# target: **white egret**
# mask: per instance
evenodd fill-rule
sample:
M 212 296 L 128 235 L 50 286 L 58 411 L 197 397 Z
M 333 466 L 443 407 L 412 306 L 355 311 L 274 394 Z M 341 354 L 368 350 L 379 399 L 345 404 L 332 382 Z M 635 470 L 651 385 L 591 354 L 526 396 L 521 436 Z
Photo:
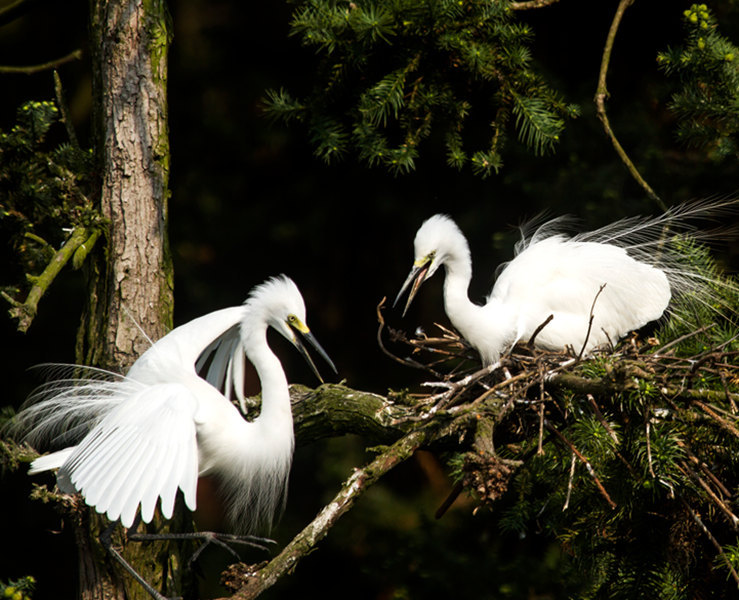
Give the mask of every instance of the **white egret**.
M 114 522 L 118 520 L 126 527 L 131 527 L 138 513 L 144 522 L 151 522 L 158 502 L 163 517 L 171 518 L 178 489 L 182 492 L 186 506 L 195 512 L 198 477 L 209 476 L 215 483 L 225 505 L 229 529 L 245 535 L 269 529 L 275 514 L 284 503 L 294 444 L 293 424 L 288 383 L 280 362 L 267 343 L 267 329 L 271 326 L 296 346 L 320 379 L 318 371 L 295 333 L 301 334 L 321 355 L 335 372 L 335 366 L 307 328 L 303 298 L 293 280 L 281 275 L 254 288 L 243 305 L 215 311 L 174 329 L 144 352 L 124 376 L 82 367 L 85 377 L 52 381 L 39 388 L 18 416 L 15 428 L 26 432 L 25 439 L 35 446 L 57 440 L 75 444 L 33 461 L 29 474 L 58 468 L 57 485 L 65 493 L 79 492 L 87 503 Z M 244 353 L 254 366 L 262 386 L 261 414 L 251 422 L 244 419 L 230 399 L 234 395 L 243 399 Z M 205 380 L 197 374 L 204 369 Z
M 445 266 L 444 301 L 447 316 L 460 333 L 478 352 L 486 365 L 495 364 L 505 349 L 519 341 L 527 341 L 549 316 L 554 317 L 536 334 L 535 345 L 556 351 L 570 346 L 577 352 L 583 347 L 586 353 L 607 343 L 614 343 L 628 333 L 660 318 L 668 308 L 674 295 L 692 293 L 698 296 L 710 296 L 708 281 L 663 236 L 668 226 L 672 232 L 688 230 L 686 218 L 707 215 L 733 203 L 728 201 L 692 205 L 650 218 L 635 217 L 624 219 L 595 230 L 570 237 L 561 232 L 566 220 L 558 218 L 545 223 L 523 237 L 515 246 L 515 257 L 499 269 L 499 275 L 484 305 L 480 306 L 469 300 L 468 293 L 472 270 L 469 246 L 463 234 L 451 218 L 440 214 L 428 218 L 418 230 L 414 242 L 415 262 L 395 301 L 409 289 L 404 315 L 422 283 L 433 275 L 441 265 Z M 591 309 L 594 323 L 589 328 Z

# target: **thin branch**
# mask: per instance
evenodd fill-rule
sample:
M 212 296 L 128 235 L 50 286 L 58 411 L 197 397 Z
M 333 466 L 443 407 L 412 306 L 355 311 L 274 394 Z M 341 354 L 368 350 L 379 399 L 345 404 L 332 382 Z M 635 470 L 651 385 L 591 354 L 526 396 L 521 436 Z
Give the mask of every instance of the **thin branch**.
M 55 69 L 62 65 L 82 58 L 83 54 L 82 50 L 78 49 L 60 58 L 39 65 L 21 66 L 0 66 L 0 74 L 22 74 L 29 75 L 34 74 L 48 70 Z
M 536 9 L 546 7 L 557 3 L 560 0 L 525 0 L 527 1 L 511 2 L 508 7 L 512 10 L 525 10 Z
M 577 458 L 574 452 L 572 452 L 571 457 L 571 462 L 569 475 L 567 488 L 567 492 L 565 502 L 562 509 L 563 512 L 568 509 L 572 491 L 573 487 L 573 483 Z
M 453 488 L 442 503 L 437 510 L 435 514 L 435 519 L 440 519 L 447 511 L 452 505 L 464 489 L 464 484 L 461 482 L 457 482 Z
M 376 308 L 376 311 L 379 324 L 377 334 L 377 341 L 379 346 L 383 353 L 393 360 L 405 366 L 410 366 L 414 368 L 428 371 L 440 380 L 444 377 L 441 374 L 425 365 L 416 361 L 409 359 L 404 359 L 397 356 L 387 350 L 382 341 L 382 335 L 385 325 L 384 317 L 382 315 L 382 310 L 386 301 L 386 297 L 384 296 Z
M 602 57 L 597 89 L 595 99 L 598 116 L 602 123 L 605 131 L 618 155 L 632 176 L 645 191 L 650 198 L 655 201 L 662 210 L 666 211 L 667 207 L 662 200 L 643 178 L 617 139 L 612 129 L 606 112 L 605 101 L 608 95 L 606 83 L 606 78 L 616 35 L 625 11 L 635 0 L 620 0 L 608 34 Z
M 589 474 L 594 481 L 598 489 L 609 505 L 613 510 L 618 506 L 613 501 L 598 477 L 588 459 L 555 427 L 545 420 L 545 426 L 561 440 L 585 466 Z
M 656 479 L 656 475 L 653 466 L 651 447 L 650 432 L 651 427 L 650 426 L 649 416 L 648 411 L 645 415 L 645 436 L 647 455 L 647 459 L 650 476 L 654 479 Z
M 540 403 L 538 412 L 539 424 L 537 451 L 537 455 L 541 456 L 544 454 L 543 445 L 544 418 L 545 410 L 544 402 L 545 398 L 545 383 L 543 366 L 539 366 L 539 399 Z
M 16 0 L 16 1 L 0 9 L 0 26 L 5 25 L 20 17 L 32 8 L 36 4 L 42 0 Z
M 697 399 L 693 399 L 693 403 L 695 404 L 718 423 L 726 431 L 739 438 L 739 429 L 727 420 L 719 416 L 716 411 L 709 406 Z M 729 393 L 729 399 L 732 400 L 732 395 Z M 721 397 L 725 396 L 722 392 Z
M 577 357 L 577 363 L 581 360 L 588 342 L 591 332 L 594 319 L 594 313 L 595 305 L 599 297 L 606 286 L 606 283 L 603 283 L 600 287 L 594 298 L 590 309 L 589 316 L 588 326 L 583 344 L 579 353 Z
M 301 559 L 309 554 L 341 516 L 351 508 L 361 494 L 387 472 L 410 457 L 429 437 L 432 428 L 422 428 L 409 433 L 379 455 L 362 469 L 357 469 L 347 480 L 332 501 L 328 503 L 313 521 L 306 527 L 284 548 L 282 552 L 265 566 L 257 570 L 239 563 L 229 568 L 224 576 L 224 583 L 236 592 L 229 598 L 240 600 L 246 600 L 255 598 L 278 581 L 281 577 L 294 568 Z
M 699 483 L 699 484 L 708 495 L 710 499 L 725 515 L 731 523 L 734 529 L 736 530 L 739 524 L 739 519 L 721 499 L 716 494 L 700 475 L 690 468 L 687 463 L 682 462 L 682 470 Z
M 80 148 L 74 128 L 69 115 L 69 109 L 64 96 L 61 80 L 57 70 L 54 70 L 53 74 L 56 99 L 61 113 L 61 119 L 67 131 L 70 142 L 75 149 L 79 150 Z
M 716 326 L 716 323 L 712 323 L 707 325 L 706 325 L 699 328 L 694 331 L 689 332 L 679 337 L 660 347 L 657 352 L 653 353 L 655 357 L 663 356 L 666 350 L 670 348 L 679 344 L 688 338 L 693 337 L 702 333 Z
M 613 429 L 607 421 L 601 411 L 593 395 L 588 393 L 586 396 L 591 404 L 595 413 L 596 417 L 607 432 L 613 440 L 617 446 L 619 442 L 617 435 Z
M 553 318 L 553 314 L 550 314 L 534 331 L 528 341 L 528 345 L 533 348 L 535 339 L 542 330 Z
M 730 560 L 725 554 L 721 545 L 702 521 L 700 517 L 690 506 L 684 499 L 681 499 L 684 506 L 701 529 L 711 542 L 726 564 L 732 577 L 739 586 L 739 575 L 733 566 Z

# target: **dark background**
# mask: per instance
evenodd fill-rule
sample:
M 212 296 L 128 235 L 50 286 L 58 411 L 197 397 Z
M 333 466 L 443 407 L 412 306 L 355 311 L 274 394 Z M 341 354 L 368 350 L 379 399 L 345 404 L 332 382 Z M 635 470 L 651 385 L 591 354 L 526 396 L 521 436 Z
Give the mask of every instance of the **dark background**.
M 544 210 L 577 215 L 588 228 L 625 216 L 657 212 L 618 160 L 595 115 L 594 97 L 601 53 L 617 1 L 565 0 L 549 8 L 520 14 L 537 32 L 532 52 L 551 85 L 582 108 L 582 116 L 570 122 L 556 155 L 534 158 L 511 136 L 503 170 L 486 180 L 447 168 L 440 148 L 422 148 L 417 172 L 397 177 L 358 165 L 352 158 L 330 167 L 313 157 L 303 131 L 270 124 L 259 109 L 265 89 L 284 86 L 298 95 L 309 88 L 316 58 L 288 34 L 291 5 L 285 3 L 181 0 L 170 2 L 175 34 L 170 54 L 169 98 L 172 155 L 170 233 L 175 269 L 175 325 L 214 309 L 242 302 L 253 285 L 283 271 L 296 280 L 306 300 L 309 324 L 351 387 L 378 392 L 416 386 L 424 377 L 388 360 L 376 346 L 376 307 L 384 295 L 392 301 L 412 264 L 412 238 L 423 219 L 439 211 L 451 214 L 469 238 L 475 271 L 470 296 L 479 301 L 492 285 L 495 265 L 510 258 L 516 225 Z M 290 597 L 308 591 L 326 598 L 426 598 L 440 597 L 565 598 L 561 553 L 544 538 L 512 539 L 496 531 L 494 514 L 471 515 L 473 506 L 462 498 L 441 522 L 432 515 L 451 487 L 439 460 L 424 452 L 369 492 L 308 559 L 264 597 Z M 715 164 L 674 144 L 674 119 L 665 108 L 675 84 L 656 69 L 656 53 L 682 41 L 681 13 L 691 2 L 638 1 L 628 10 L 617 38 L 608 79 L 608 110 L 616 134 L 649 183 L 669 204 L 736 192 L 739 181 L 736 162 Z M 75 594 L 76 568 L 74 545 L 53 510 L 26 499 L 30 481 L 24 474 L 3 474 L 0 517 L 5 559 L 0 560 L 0 580 L 32 574 L 39 580 L 37 598 L 69 598 Z M 39 315 L 27 335 L 16 334 L 10 319 L 0 318 L 5 357 L 2 361 L 6 395 L 1 403 L 17 406 L 39 380 L 25 369 L 38 362 L 71 362 L 84 289 L 81 274 L 69 272 L 41 303 Z M 274 534 L 280 548 L 333 496 L 342 480 L 366 459 L 362 441 L 354 438 L 298 445 L 285 518 Z M 41 2 L 22 19 L 0 28 L 0 65 L 39 64 L 86 46 L 86 1 L 64 2 Z M 23 101 L 54 98 L 51 73 L 0 76 L 0 130 L 13 126 L 15 110 Z M 80 138 L 89 140 L 90 76 L 87 54 L 84 59 L 59 70 Z M 384 311 L 390 325 L 409 328 L 446 322 L 441 303 L 441 276 L 425 286 L 404 321 L 398 311 Z M 315 379 L 292 349 L 271 338 L 291 381 L 314 385 Z M 737 13 L 725 2 L 719 16 L 723 32 L 737 42 Z M 736 264 L 736 244 L 717 249 L 725 264 Z

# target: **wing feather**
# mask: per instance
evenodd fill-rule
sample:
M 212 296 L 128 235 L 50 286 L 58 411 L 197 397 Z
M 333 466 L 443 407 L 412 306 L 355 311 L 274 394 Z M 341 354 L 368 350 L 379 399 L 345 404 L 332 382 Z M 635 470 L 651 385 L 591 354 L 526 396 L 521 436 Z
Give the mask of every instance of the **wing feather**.
M 194 507 L 198 468 L 196 437 L 194 415 L 197 409 L 197 399 L 184 384 L 160 384 L 144 388 L 106 416 L 78 446 L 60 470 L 59 477 L 71 481 L 75 487 L 98 512 L 105 512 L 112 521 L 120 517 L 124 526 L 130 526 L 139 507 L 142 506 L 142 517 L 146 523 L 151 520 L 157 499 L 161 497 L 161 508 L 165 517 L 171 517 L 177 489 L 182 489 L 190 507 Z
M 244 398 L 243 390 L 244 386 L 244 362 L 245 358 L 238 325 L 234 325 L 217 338 L 205 349 L 196 362 L 196 371 L 207 381 L 222 393 L 230 400 L 235 397 L 243 404 Z

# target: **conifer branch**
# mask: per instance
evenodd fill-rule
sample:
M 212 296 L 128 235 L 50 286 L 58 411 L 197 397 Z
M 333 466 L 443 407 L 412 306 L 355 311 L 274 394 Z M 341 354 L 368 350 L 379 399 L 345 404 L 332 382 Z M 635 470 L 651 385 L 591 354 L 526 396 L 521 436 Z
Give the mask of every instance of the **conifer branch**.
M 547 420 L 545 418 L 544 423 L 547 429 L 551 432 L 570 449 L 574 456 L 575 456 L 584 464 L 589 475 L 590 475 L 599 491 L 611 508 L 614 509 L 617 507 L 616 503 L 613 501 L 595 472 L 595 471 L 590 462 L 574 445 L 571 441 Z
M 632 176 L 648 195 L 664 212 L 668 209 L 662 200 L 641 175 L 618 140 L 613 131 L 606 111 L 605 102 L 608 95 L 606 79 L 616 35 L 625 11 L 636 0 L 620 0 L 610 27 L 605 46 L 603 51 L 595 100 L 598 116 L 604 128 L 606 134 L 610 140 L 616 152 Z
M 295 114 L 293 107 L 300 105 L 316 155 L 326 160 L 340 158 L 352 149 L 362 162 L 400 174 L 413 171 L 425 145 L 443 139 L 447 164 L 458 170 L 468 163 L 475 174 L 485 178 L 501 168 L 505 126 L 513 113 L 519 137 L 535 155 L 555 149 L 567 118 L 575 118 L 580 109 L 564 102 L 534 69 L 530 48 L 531 28 L 515 20 L 508 2 L 420 3 L 379 0 L 371 5 L 351 4 L 348 9 L 326 0 L 316 0 L 294 10 L 290 35 L 300 35 L 303 45 L 315 48 L 319 56 L 317 84 L 307 97 L 287 104 L 288 93 L 268 91 L 265 105 L 268 113 L 286 120 Z M 477 144 L 476 136 L 464 130 L 465 117 L 478 105 L 477 97 L 469 92 L 482 86 L 493 103 L 479 110 L 495 114 L 488 121 L 492 144 L 485 149 L 468 150 L 466 144 Z M 548 5 L 552 0 L 538 0 L 534 3 L 516 3 L 518 9 Z

